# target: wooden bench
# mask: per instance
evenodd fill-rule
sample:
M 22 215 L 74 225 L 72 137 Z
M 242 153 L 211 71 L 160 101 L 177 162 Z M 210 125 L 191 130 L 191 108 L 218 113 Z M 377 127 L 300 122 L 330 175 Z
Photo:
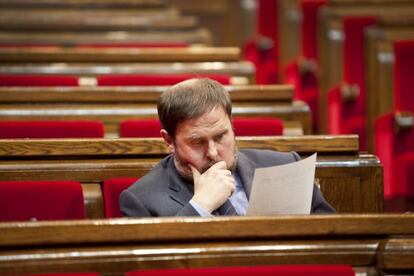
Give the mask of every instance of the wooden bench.
M 367 143 L 369 152 L 374 152 L 374 123 L 377 116 L 393 111 L 394 103 L 393 90 L 393 69 L 394 65 L 393 52 L 393 41 L 402 40 L 414 39 L 414 17 L 408 18 L 397 16 L 384 19 L 375 27 L 369 28 L 365 34 L 366 42 L 366 63 L 365 61 L 366 81 L 367 113 Z
M 0 140 L 0 180 L 69 180 L 80 181 L 83 185 L 85 194 L 88 218 L 103 218 L 102 194 L 100 186 L 105 179 L 126 177 L 137 178 L 146 174 L 159 160 L 169 152 L 168 148 L 160 138 L 151 139 L 77 139 L 41 140 L 35 139 L 27 140 Z M 320 186 L 325 197 L 336 209 L 340 213 L 375 213 L 382 212 L 383 204 L 383 190 L 382 167 L 376 156 L 358 153 L 358 136 L 300 136 L 284 137 L 279 137 L 237 137 L 237 144 L 239 148 L 250 148 L 269 149 L 279 151 L 297 151 L 302 157 L 318 152 L 316 175 L 316 181 Z
M 232 83 L 236 83 L 251 84 L 255 83 L 255 67 L 251 62 L 245 61 L 238 61 L 234 62 L 178 62 L 130 63 L 106 63 L 98 64 L 76 63 L 48 63 L 24 64 L 14 63 L 0 64 L 0 74 L 11 75 L 67 75 L 87 78 L 87 85 L 93 85 L 97 82 L 92 78 L 99 76 L 108 75 L 122 75 L 161 74 L 165 75 L 172 74 L 194 74 L 194 78 L 199 74 L 203 75 L 208 74 L 225 74 L 234 77 Z
M 123 62 L 130 63 L 135 62 L 139 63 L 170 62 L 213 62 L 217 61 L 224 62 L 232 62 L 239 61 L 241 57 L 240 49 L 236 47 L 193 47 L 171 48 L 122 48 L 78 48 L 56 47 L 0 47 L 0 62 L 5 63 L 26 63 L 49 62 L 93 63 L 108 63 Z
M 0 275 L 64 272 L 98 272 L 104 275 L 120 275 L 133 270 L 204 267 L 306 264 L 343 264 L 353 266 L 354 270 L 362 275 L 411 275 L 414 271 L 414 214 L 379 215 L 365 215 L 284 216 L 266 217 L 175 218 L 98 220 L 84 221 L 0 223 Z
M 344 62 L 341 58 L 343 55 L 344 42 L 343 19 L 346 16 L 371 16 L 376 17 L 380 22 L 381 18 L 392 16 L 412 16 L 414 12 L 411 2 L 405 0 L 397 1 L 392 1 L 376 0 L 364 2 L 341 0 L 336 0 L 321 8 L 319 13 L 318 45 L 320 72 L 319 86 L 320 90 L 319 99 L 319 108 L 320 128 L 323 134 L 327 131 L 327 110 L 328 92 L 333 86 L 342 84 L 344 75 L 343 69 L 344 67 Z
M 105 124 L 107 137 L 118 137 L 118 128 L 120 121 L 128 118 L 147 117 L 157 117 L 156 103 L 160 95 L 166 88 L 161 86 L 154 87 L 53 87 L 49 88 L 39 87 L 6 87 L 0 88 L 0 120 L 55 119 L 59 120 L 80 118 L 85 119 L 101 119 Z M 233 112 L 235 116 L 268 116 L 280 118 L 284 121 L 284 135 L 290 135 L 311 134 L 311 116 L 308 106 L 302 102 L 293 100 L 293 88 L 288 85 L 271 85 L 267 86 L 255 85 L 246 85 L 244 86 L 225 86 L 230 94 L 234 107 Z

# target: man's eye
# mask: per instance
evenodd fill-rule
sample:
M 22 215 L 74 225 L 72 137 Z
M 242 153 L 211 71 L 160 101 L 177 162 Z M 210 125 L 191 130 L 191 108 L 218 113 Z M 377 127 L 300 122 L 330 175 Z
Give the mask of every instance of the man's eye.
M 225 134 L 223 134 L 225 133 L 221 134 L 215 137 L 215 141 L 221 141 Z

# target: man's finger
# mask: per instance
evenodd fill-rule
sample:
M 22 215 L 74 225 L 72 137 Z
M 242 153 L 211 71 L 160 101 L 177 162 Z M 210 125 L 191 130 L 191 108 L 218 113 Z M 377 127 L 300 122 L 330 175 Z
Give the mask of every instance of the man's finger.
M 227 169 L 227 165 L 225 161 L 220 161 L 211 166 L 208 170 L 226 169 Z

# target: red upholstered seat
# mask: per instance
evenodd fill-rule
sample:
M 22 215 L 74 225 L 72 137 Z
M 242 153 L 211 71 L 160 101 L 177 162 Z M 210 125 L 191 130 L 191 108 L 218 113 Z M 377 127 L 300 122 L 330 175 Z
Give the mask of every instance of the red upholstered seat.
M 130 75 L 106 75 L 98 77 L 97 80 L 99 86 L 140 86 L 163 85 L 173 85 L 182 81 L 192 78 L 204 78 L 204 77 L 213 79 L 219 82 L 224 85 L 230 84 L 230 76 L 225 74 L 160 74 L 155 75 L 147 74 L 132 74 Z
M 14 75 L 2 74 L 0 77 L 0 86 L 78 86 L 78 77 L 74 76 L 58 76 L 52 75 L 54 76 L 42 75 Z
M 131 185 L 139 179 L 135 178 L 120 178 L 118 179 L 113 179 L 105 180 L 103 186 L 103 191 L 105 211 L 105 217 L 108 218 L 118 217 L 122 217 L 119 204 L 119 197 L 121 192 L 126 189 Z
M 235 129 L 236 136 L 262 136 L 283 135 L 283 123 L 281 120 L 274 118 L 253 118 L 233 117 L 233 125 Z
M 0 121 L 0 139 L 23 138 L 102 138 L 104 135 L 104 127 L 102 122 L 98 121 Z
M 84 199 L 82 189 L 79 182 L 69 181 L 0 181 L 0 221 L 54 220 L 75 219 L 85 219 Z
M 125 120 L 120 123 L 120 137 L 161 137 L 160 133 L 161 125 L 158 119 L 133 119 L 129 120 Z
M 365 105 L 365 97 L 364 48 L 364 29 L 376 23 L 376 18 L 372 16 L 351 16 L 343 18 L 344 38 L 344 50 L 343 54 L 344 68 L 343 82 L 355 86 L 359 88 L 359 94 L 355 99 L 346 101 L 341 97 L 335 97 L 328 96 L 328 105 L 334 104 L 341 105 L 340 112 L 336 118 L 337 122 L 330 122 L 336 124 L 339 128 L 339 132 L 344 134 L 353 133 L 360 134 L 360 150 L 366 150 L 365 131 L 366 110 Z M 338 93 L 337 89 L 333 89 L 328 93 Z M 330 110 L 328 106 L 328 117 L 331 117 Z M 333 99 L 337 102 L 332 102 Z
M 274 84 L 279 82 L 278 69 L 278 25 L 277 16 L 278 12 L 277 1 L 258 0 L 257 27 L 257 33 L 255 37 L 247 42 L 244 47 L 243 52 L 244 59 L 248 60 L 255 64 L 256 68 L 256 83 L 261 84 Z
M 233 117 L 233 123 L 235 130 L 236 136 L 252 136 L 275 135 L 283 135 L 283 123 L 281 120 L 274 118 L 253 118 Z M 160 133 L 161 125 L 158 119 L 134 119 L 132 120 L 128 120 L 121 122 L 120 129 L 120 137 L 160 137 Z
M 84 43 L 76 45 L 77 48 L 179 48 L 188 47 L 189 45 L 185 43 L 170 43 L 172 42 L 166 43 L 161 43 L 163 42 L 157 43 L 122 43 L 118 42 L 116 43 Z
M 281 265 L 275 266 L 257 266 L 235 267 L 198 268 L 172 269 L 146 270 L 140 270 L 126 273 L 126 276 L 145 276 L 178 275 L 207 275 L 222 276 L 235 275 L 242 276 L 253 275 L 260 276 L 258 275 L 299 276 L 307 275 L 324 276 L 354 276 L 355 274 L 351 266 L 341 265 Z
M 380 116 L 375 120 L 375 152 L 383 164 L 384 168 L 384 195 L 387 200 L 396 197 L 408 197 L 414 195 L 414 183 L 412 179 L 414 168 L 414 126 L 399 129 L 396 123 L 395 116 L 399 111 L 407 111 L 414 112 L 414 96 L 412 92 L 414 89 L 414 81 L 412 73 L 414 66 L 414 40 L 410 41 L 398 41 L 394 43 L 394 89 L 393 93 L 394 97 L 394 111 Z
M 294 85 L 295 89 L 295 98 L 306 102 L 309 106 L 312 112 L 312 116 L 313 128 L 315 132 L 318 130 L 318 103 L 319 99 L 318 80 L 316 73 L 318 64 L 317 35 L 317 19 L 318 11 L 322 6 L 326 4 L 326 0 L 301 0 L 300 5 L 303 19 L 301 25 L 301 56 L 287 65 L 284 69 L 285 77 L 285 82 Z

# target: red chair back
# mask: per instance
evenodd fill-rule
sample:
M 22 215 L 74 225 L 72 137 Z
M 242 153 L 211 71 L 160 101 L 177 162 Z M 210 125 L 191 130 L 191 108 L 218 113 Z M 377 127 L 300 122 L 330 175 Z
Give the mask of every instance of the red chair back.
M 301 0 L 301 10 L 303 15 L 303 19 L 301 23 L 301 36 L 302 40 L 301 43 L 301 47 L 302 55 L 307 58 L 311 59 L 318 60 L 317 41 L 317 26 L 318 12 L 319 8 L 326 4 L 327 0 Z
M 120 123 L 120 137 L 161 137 L 160 135 L 161 125 L 158 119 L 133 119 L 129 120 L 125 120 Z
M 126 189 L 138 180 L 137 178 L 120 178 L 118 179 L 113 179 L 105 180 L 103 186 L 103 191 L 105 211 L 105 217 L 107 218 L 122 217 L 119 204 L 119 197 L 122 191 Z
M 85 219 L 84 198 L 80 182 L 70 181 L 0 181 L 0 221 L 17 221 L 42 220 Z
M 198 268 L 174 269 L 147 270 L 135 271 L 126 273 L 126 276 L 142 276 L 181 275 L 185 276 L 190 275 L 196 275 L 227 276 L 232 275 L 243 276 L 260 275 L 297 276 L 301 276 L 305 275 L 309 276 L 313 275 L 318 276 L 329 276 L 333 275 L 338 276 L 356 276 L 351 266 L 341 265 L 281 265 L 275 266 L 259 266 L 237 267 Z
M 163 85 L 173 85 L 188 79 L 193 78 L 210 78 L 215 80 L 219 82 L 224 85 L 230 84 L 230 76 L 225 74 L 204 74 L 200 75 L 190 74 L 165 74 L 161 75 L 141 74 L 131 74 L 129 75 L 106 75 L 98 77 L 97 80 L 99 86 L 140 86 Z
M 39 86 L 43 87 L 54 86 L 78 86 L 79 82 L 78 77 L 74 76 L 58 76 L 52 75 L 54 76 L 46 75 L 14 75 L 2 74 L 0 77 L 0 86 L 25 86 L 23 87 L 32 86 Z
M 235 131 L 235 136 L 262 136 L 283 135 L 283 123 L 281 120 L 274 118 L 255 118 L 233 117 L 233 124 Z
M 23 138 L 102 138 L 104 135 L 104 127 L 102 122 L 98 121 L 0 121 L 0 139 Z

